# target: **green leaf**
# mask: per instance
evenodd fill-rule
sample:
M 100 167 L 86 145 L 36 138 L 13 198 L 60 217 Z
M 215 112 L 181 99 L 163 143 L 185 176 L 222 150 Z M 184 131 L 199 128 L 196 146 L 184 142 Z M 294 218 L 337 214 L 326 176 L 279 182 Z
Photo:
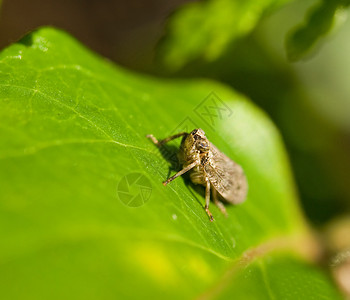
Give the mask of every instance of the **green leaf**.
M 298 299 L 312 290 L 316 298 L 335 299 L 340 296 L 327 275 L 313 263 L 315 246 L 299 210 L 288 162 L 279 134 L 267 116 L 242 96 L 220 84 L 204 80 L 166 80 L 133 73 L 116 66 L 92 53 L 63 32 L 50 28 L 43 28 L 29 35 L 19 42 L 2 51 L 0 55 L 0 269 L 0 299 L 90 299 L 191 298 L 216 292 L 214 296 L 243 295 L 244 291 L 251 291 L 254 299 L 255 287 L 265 291 L 258 299 L 282 298 L 292 290 Z M 227 205 L 229 217 L 225 218 L 214 205 L 210 207 L 216 220 L 210 223 L 203 207 L 203 189 L 194 187 L 184 178 L 177 179 L 165 188 L 161 183 L 169 174 L 171 146 L 162 154 L 144 135 L 152 133 L 160 139 L 184 128 L 188 130 L 201 126 L 215 145 L 245 169 L 250 189 L 246 202 L 237 206 Z M 126 204 L 130 196 L 144 195 L 137 200 L 149 200 L 144 204 L 134 201 Z M 213 100 L 219 106 L 219 110 L 213 109 Z
M 239 39 L 248 34 L 252 31 L 264 13 L 268 12 L 290 1 L 291 0 L 266 0 L 256 1 L 248 0 L 244 1 L 230 0 L 209 0 L 207 1 L 193 2 L 185 5 L 173 14 L 169 20 L 165 37 L 159 46 L 159 58 L 163 66 L 167 67 L 171 71 L 177 71 L 187 64 L 195 60 L 200 59 L 207 61 L 212 61 L 216 59 L 230 46 Z
M 286 47 L 288 59 L 292 61 L 296 61 L 301 59 L 307 55 L 311 50 L 315 48 L 316 43 L 322 38 L 337 24 L 346 19 L 344 10 L 349 4 L 349 0 L 322 0 L 311 8 L 310 12 L 308 12 L 305 22 L 293 30 L 286 38 Z
M 226 278 L 211 290 L 209 291 L 209 295 L 218 299 L 245 299 L 249 300 L 258 299 L 283 299 L 287 300 L 302 299 L 339 299 L 339 293 L 333 289 L 328 276 L 317 271 L 311 265 L 307 265 L 299 259 L 290 255 L 273 254 L 257 259 L 248 266 L 244 265 L 240 267 L 246 269 L 242 272 L 236 268 L 231 269 Z

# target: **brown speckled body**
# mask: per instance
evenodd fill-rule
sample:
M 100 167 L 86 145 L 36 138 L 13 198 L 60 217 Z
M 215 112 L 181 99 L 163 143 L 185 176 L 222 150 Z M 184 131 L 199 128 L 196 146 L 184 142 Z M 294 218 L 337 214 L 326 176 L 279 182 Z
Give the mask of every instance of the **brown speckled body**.
M 206 186 L 206 200 L 205 209 L 211 221 L 213 221 L 213 216 L 209 210 L 210 194 L 210 190 L 212 191 L 214 203 L 218 206 L 223 213 L 227 216 L 226 210 L 224 206 L 219 200 L 223 200 L 232 204 L 237 204 L 243 202 L 246 198 L 248 187 L 247 181 L 242 167 L 229 158 L 215 147 L 206 137 L 203 129 L 195 129 L 190 133 L 182 132 L 159 141 L 152 135 L 147 135 L 156 145 L 160 146 L 176 138 L 182 137 L 182 140 L 178 155 L 179 160 L 182 165 L 183 169 L 178 172 L 174 175 L 162 183 L 166 185 L 176 178 L 189 171 L 190 178 L 193 183 Z M 218 200 L 217 193 L 221 196 L 222 199 Z
M 196 184 L 206 185 L 206 180 L 208 179 L 212 185 L 222 197 L 226 201 L 233 204 L 237 204 L 243 202 L 246 197 L 248 187 L 246 178 L 242 167 L 229 158 L 221 152 L 211 143 L 207 139 L 202 129 L 196 129 L 189 134 L 183 137 L 178 156 L 181 164 L 185 167 L 196 161 L 197 165 L 189 171 L 191 181 Z

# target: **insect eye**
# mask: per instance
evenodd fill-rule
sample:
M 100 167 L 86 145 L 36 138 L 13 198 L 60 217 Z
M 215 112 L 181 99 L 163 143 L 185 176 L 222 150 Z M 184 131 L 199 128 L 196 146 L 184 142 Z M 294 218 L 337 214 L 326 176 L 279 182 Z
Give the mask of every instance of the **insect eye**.
M 204 152 L 209 150 L 209 146 L 208 143 L 204 142 L 200 142 L 199 144 L 198 142 L 198 147 L 202 153 L 203 152 Z

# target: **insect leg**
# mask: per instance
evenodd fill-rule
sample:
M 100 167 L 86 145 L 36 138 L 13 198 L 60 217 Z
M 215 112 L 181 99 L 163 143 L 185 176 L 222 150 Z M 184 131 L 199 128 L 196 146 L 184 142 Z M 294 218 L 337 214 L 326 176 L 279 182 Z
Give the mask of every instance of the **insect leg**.
M 218 197 L 216 189 L 213 186 L 212 189 L 213 200 L 215 204 L 220 210 L 224 215 L 226 217 L 228 217 L 228 215 L 225 207 L 223 203 L 219 200 L 218 201 Z
M 164 186 L 178 177 L 190 170 L 197 165 L 199 164 L 196 161 L 187 166 L 183 169 L 178 172 L 174 175 L 165 181 L 163 183 Z
M 176 135 L 170 136 L 164 139 L 159 141 L 151 134 L 147 135 L 146 137 L 151 139 L 153 143 L 157 145 L 158 146 L 160 146 L 174 139 L 187 135 L 189 133 L 183 132 L 177 134 Z
M 206 184 L 205 201 L 205 208 L 206 212 L 208 215 L 210 219 L 210 221 L 213 221 L 214 220 L 213 216 L 209 210 L 210 194 L 210 182 L 207 178 L 206 180 Z

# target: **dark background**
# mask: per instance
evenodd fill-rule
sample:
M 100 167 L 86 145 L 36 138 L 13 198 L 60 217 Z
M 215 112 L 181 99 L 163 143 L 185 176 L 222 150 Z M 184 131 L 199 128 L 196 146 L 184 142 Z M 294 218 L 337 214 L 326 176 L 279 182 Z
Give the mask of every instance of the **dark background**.
M 139 69 L 150 64 L 153 58 L 155 45 L 163 33 L 165 23 L 168 15 L 182 4 L 191 1 L 181 0 L 151 0 L 147 1 L 135 0 L 122 1 L 108 0 L 95 1 L 91 0 L 67 0 L 63 1 L 47 0 L 3 0 L 0 21 L 0 48 L 3 48 L 11 43 L 16 41 L 27 32 L 44 25 L 51 25 L 66 30 L 90 48 L 120 64 Z

